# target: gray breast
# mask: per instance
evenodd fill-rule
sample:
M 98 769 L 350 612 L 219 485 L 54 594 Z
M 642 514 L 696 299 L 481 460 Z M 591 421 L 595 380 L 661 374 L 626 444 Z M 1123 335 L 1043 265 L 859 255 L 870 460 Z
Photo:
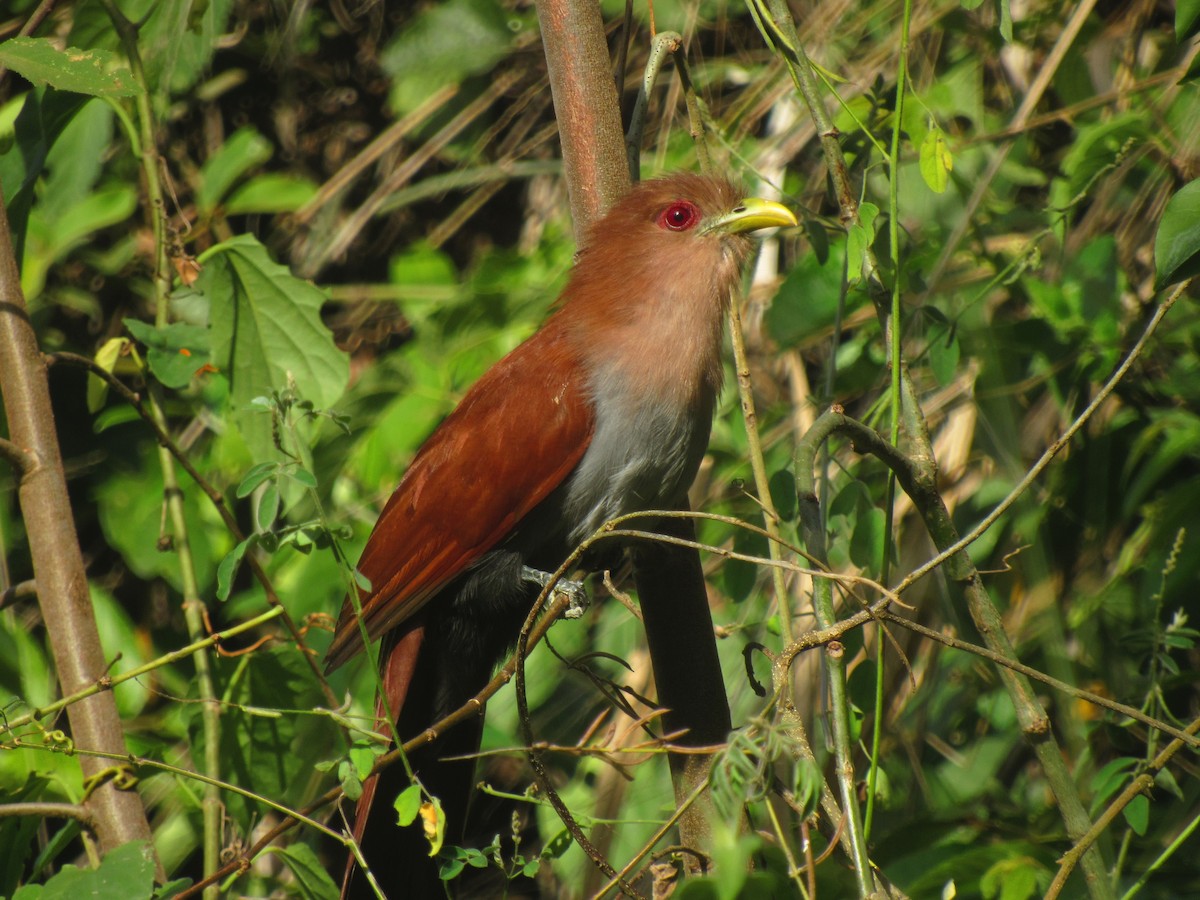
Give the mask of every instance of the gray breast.
M 592 441 L 566 487 L 565 509 L 567 521 L 573 524 L 568 540 L 572 546 L 593 534 L 606 520 L 634 511 L 669 508 L 682 500 L 696 473 L 708 442 L 712 416 L 712 400 L 701 401 L 701 408 L 684 409 L 623 396 L 620 401 L 597 402 L 598 416 Z

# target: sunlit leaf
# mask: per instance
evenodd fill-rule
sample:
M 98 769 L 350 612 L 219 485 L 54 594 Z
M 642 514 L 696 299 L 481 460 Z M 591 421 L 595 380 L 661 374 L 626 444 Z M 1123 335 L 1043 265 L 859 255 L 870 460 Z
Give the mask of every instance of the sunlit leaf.
M 337 348 L 319 314 L 327 295 L 309 282 L 296 278 L 284 267 L 273 261 L 254 237 L 243 234 L 212 249 L 202 261 L 204 267 L 195 286 L 209 297 L 213 363 L 229 378 L 234 417 L 254 455 L 260 460 L 272 455 L 271 415 L 250 410 L 252 400 L 285 386 L 292 379 L 298 394 L 322 408 L 332 406 L 341 396 L 349 375 L 347 355 Z
M 1156 285 L 1160 289 L 1172 283 L 1200 274 L 1200 178 L 1184 186 L 1169 200 L 1161 218 L 1155 240 L 1155 261 L 1157 273 Z
M 953 158 L 946 141 L 945 133 L 935 125 L 927 131 L 919 152 L 919 167 L 925 183 L 936 193 L 944 193 L 949 181 L 949 175 L 953 168 Z
M 92 96 L 132 96 L 143 92 L 129 70 L 113 52 L 97 49 L 79 49 L 71 47 L 61 50 L 49 38 L 13 37 L 0 43 L 0 63 L 17 72 L 35 85 L 47 84 L 57 89 Z
M 94 361 L 101 368 L 107 372 L 112 373 L 120 356 L 129 344 L 128 338 L 120 337 L 114 337 L 105 342 L 96 353 Z M 104 406 L 108 390 L 108 382 L 96 374 L 89 373 L 88 377 L 86 399 L 88 411 L 94 413 L 98 411 Z

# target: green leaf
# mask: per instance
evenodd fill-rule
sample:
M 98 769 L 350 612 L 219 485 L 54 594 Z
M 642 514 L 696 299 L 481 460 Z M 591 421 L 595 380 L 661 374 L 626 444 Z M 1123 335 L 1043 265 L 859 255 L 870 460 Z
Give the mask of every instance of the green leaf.
M 302 804 L 311 788 L 312 768 L 337 741 L 336 725 L 327 717 L 286 714 L 275 717 L 262 716 L 258 710 L 289 710 L 310 708 L 322 703 L 320 690 L 312 676 L 310 664 L 295 647 L 271 647 L 234 659 L 220 658 L 215 678 L 223 685 L 223 698 L 230 706 L 223 710 L 219 749 L 223 775 L 239 785 L 253 785 L 253 792 L 287 805 Z M 262 817 L 261 808 L 257 800 L 228 794 L 224 800 L 231 821 L 247 831 Z M 202 758 L 206 747 L 202 716 L 192 709 L 187 724 L 192 749 Z
M 541 857 L 549 859 L 559 859 L 570 848 L 573 842 L 573 838 L 570 832 L 563 827 L 552 839 L 545 844 L 541 851 Z
M 14 236 L 14 247 L 18 261 L 23 258 L 27 221 L 33 200 L 35 184 L 42 172 L 51 149 L 59 137 L 79 112 L 91 100 L 83 95 L 49 89 L 38 89 L 28 93 L 13 126 L 14 142 L 0 153 L 0 184 L 7 202 L 7 213 Z
M 134 319 L 125 319 L 124 324 L 133 336 L 148 348 L 147 363 L 155 376 L 166 388 L 179 389 L 189 386 L 194 375 L 210 364 L 208 329 L 180 322 L 172 323 L 162 328 Z
M 42 178 L 37 191 L 37 209 L 47 222 L 62 222 L 71 212 L 72 208 L 95 190 L 102 176 L 113 145 L 115 115 L 107 100 L 89 98 L 72 118 L 47 154 Z
M 839 239 L 828 250 L 824 263 L 815 254 L 803 254 L 788 273 L 775 298 L 766 311 L 765 323 L 773 339 L 783 346 L 792 346 L 830 326 L 836 321 L 839 305 L 842 301 L 842 265 L 846 243 Z
M 1114 166 L 1128 154 L 1130 148 L 1147 138 L 1146 118 L 1138 111 L 1115 116 L 1110 119 L 1080 127 L 1077 137 L 1060 165 L 1066 179 L 1057 179 L 1050 200 L 1055 206 L 1065 207 L 1090 186 L 1091 180 L 1107 167 Z
M 279 515 L 280 507 L 280 493 L 276 483 L 271 483 L 265 488 L 258 504 L 256 518 L 259 531 L 265 532 L 269 531 Z
M 1157 274 L 1156 288 L 1160 289 L 1175 282 L 1200 274 L 1200 178 L 1184 186 L 1169 200 L 1161 218 L 1156 236 L 1154 249 Z
M 236 495 L 239 499 L 247 497 L 263 482 L 277 475 L 280 470 L 280 465 L 273 461 L 256 464 L 250 469 L 236 488 Z
M 1197 27 L 1200 22 L 1200 0 L 1176 0 L 1175 27 L 1177 42 L 1182 44 L 1192 37 L 1197 31 Z
M 84 50 L 70 47 L 60 51 L 49 38 L 16 37 L 0 43 L 0 63 L 17 72 L 37 86 L 48 85 L 61 90 L 92 96 L 132 96 L 142 93 L 141 87 L 135 82 L 129 69 L 119 62 L 117 55 L 108 51 L 97 49 Z
M 105 538 L 110 546 L 119 552 L 124 562 L 140 579 L 163 578 L 177 590 L 182 588 L 179 555 L 159 548 L 159 538 L 162 525 L 163 485 L 157 454 L 149 451 L 149 443 L 131 442 L 126 445 L 128 458 L 123 467 L 97 485 L 95 494 L 96 506 Z M 222 527 L 211 527 L 216 516 L 210 503 L 199 490 L 184 484 L 184 510 L 194 566 L 203 591 L 210 589 L 218 559 L 228 550 L 231 542 Z
M 919 156 L 919 168 L 924 180 L 931 190 L 939 194 L 944 193 L 949 181 L 949 174 L 953 168 L 953 159 L 941 128 L 934 124 L 927 133 L 921 144 Z
M 85 195 L 54 219 L 49 219 L 40 204 L 32 209 L 28 222 L 22 282 L 27 298 L 31 302 L 42 293 L 48 271 L 53 265 L 97 231 L 124 222 L 135 212 L 137 205 L 137 193 L 130 184 L 110 183 Z
M 885 537 L 886 516 L 883 510 L 876 507 L 860 508 L 854 522 L 850 546 L 850 558 L 859 568 L 872 569 L 878 566 L 881 560 Z
M 338 897 L 339 889 L 312 848 L 302 842 L 296 842 L 284 847 L 272 847 L 267 851 L 277 855 L 285 862 L 295 877 L 295 882 L 289 886 L 293 892 L 308 900 L 334 900 Z
M 820 221 L 805 215 L 803 219 L 803 230 L 811 248 L 816 262 L 823 266 L 828 259 L 830 251 L 829 238 L 824 226 Z
M 154 892 L 153 897 L 157 900 L 169 900 L 181 893 L 193 884 L 193 879 L 185 877 L 169 881 L 162 885 Z
M 147 663 L 154 654 L 143 624 L 135 622 L 126 608 L 111 594 L 96 584 L 89 584 L 89 591 L 105 659 L 112 660 L 108 673 L 113 676 L 121 675 Z M 121 716 L 132 717 L 140 714 L 152 696 L 151 688 L 139 679 L 131 679 L 113 687 L 112 692 Z
M 1000 19 L 999 30 L 1002 37 L 1007 43 L 1012 43 L 1013 39 L 1013 23 L 1010 2 L 1010 0 L 999 0 Z
M 317 479 L 306 469 L 298 467 L 289 470 L 286 474 L 289 478 L 306 488 L 314 490 L 317 486 Z
M 874 222 L 879 213 L 879 208 L 870 202 L 863 202 L 859 208 L 859 223 L 850 226 L 848 230 L 847 255 L 847 277 L 850 284 L 857 283 L 866 273 L 866 254 L 874 242 Z
M 773 473 L 770 477 L 768 484 L 770 495 L 777 514 L 783 521 L 791 521 L 795 519 L 798 511 L 798 503 L 795 478 L 790 468 L 784 468 Z
M 955 331 L 944 335 L 936 335 L 929 347 L 929 359 L 930 367 L 939 384 L 945 386 L 950 384 L 956 376 L 960 359 L 961 350 Z
M 510 17 L 496 0 L 449 0 L 427 7 L 380 55 L 380 64 L 394 79 L 393 102 L 398 110 L 407 111 L 426 99 L 432 91 L 445 85 L 459 83 L 468 76 L 487 72 L 508 53 L 513 43 L 514 29 L 510 27 Z M 511 18 L 519 31 L 521 19 Z
M 4 847 L 6 851 L 0 858 L 0 896 L 11 896 L 25 873 L 27 862 L 36 856 L 39 833 L 46 821 L 39 816 L 5 816 L 0 818 L 0 847 Z M 0 791 L 4 803 L 37 802 L 42 799 L 47 783 L 45 776 L 31 775 L 26 777 L 19 783 L 12 782 Z
M 234 189 L 223 204 L 226 215 L 261 214 L 273 214 L 293 212 L 305 204 L 316 194 L 317 185 L 309 179 L 296 175 L 281 173 L 265 173 L 255 177 L 243 185 Z
M 95 363 L 106 372 L 112 373 L 121 354 L 130 343 L 125 337 L 114 337 L 105 342 L 97 352 L 95 356 Z M 96 414 L 103 406 L 108 392 L 108 382 L 99 376 L 89 372 L 87 382 L 86 399 L 88 411 Z
M 137 900 L 151 897 L 155 867 L 154 858 L 146 842 L 134 841 L 115 848 L 104 856 L 99 867 L 95 869 L 80 869 L 73 865 L 67 865 L 43 885 L 38 896 L 43 900 L 79 900 L 82 896 L 92 900 Z
M 1104 803 L 1118 791 L 1127 779 L 1127 775 L 1139 762 L 1131 756 L 1121 756 L 1110 762 L 1102 769 L 1092 776 L 1092 806 L 1097 806 Z
M 1149 821 L 1150 803 L 1148 798 L 1143 794 L 1137 794 L 1123 810 L 1123 816 L 1132 830 L 1141 837 L 1145 835 Z
M 419 785 L 412 784 L 399 794 L 394 801 L 394 808 L 397 814 L 397 824 L 403 827 L 411 825 L 416 819 L 423 801 Z
M 220 562 L 217 569 L 217 588 L 216 595 L 218 599 L 223 601 L 228 599 L 232 586 L 233 579 L 246 551 L 257 538 L 255 534 L 240 541 Z
M 1039 874 L 1043 871 L 1033 859 L 1026 857 L 1019 857 L 1000 860 L 984 873 L 980 881 L 980 888 L 984 897 L 1002 900 L 1025 900 L 1040 893 L 1038 884 Z
M 369 775 L 377 758 L 383 751 L 379 745 L 357 743 L 348 750 L 348 757 L 353 765 L 360 780 L 365 780 Z
M 1185 801 L 1185 796 L 1178 782 L 1172 772 L 1169 769 L 1165 768 L 1158 771 L 1154 777 L 1155 785 L 1160 788 L 1170 793 L 1180 801 Z
M 348 356 L 335 347 L 331 334 L 319 317 L 326 294 L 271 260 L 265 248 L 251 235 L 241 235 L 217 246 L 205 256 L 203 268 L 195 286 L 209 296 L 212 359 L 229 380 L 233 417 L 255 459 L 265 459 L 274 455 L 270 415 L 251 411 L 251 401 L 293 381 L 299 395 L 325 409 L 340 399 L 349 377 Z
M 207 161 L 202 168 L 200 182 L 196 192 L 196 204 L 201 213 L 209 215 L 238 179 L 251 169 L 269 160 L 273 151 L 270 143 L 254 127 L 246 126 L 235 132 Z

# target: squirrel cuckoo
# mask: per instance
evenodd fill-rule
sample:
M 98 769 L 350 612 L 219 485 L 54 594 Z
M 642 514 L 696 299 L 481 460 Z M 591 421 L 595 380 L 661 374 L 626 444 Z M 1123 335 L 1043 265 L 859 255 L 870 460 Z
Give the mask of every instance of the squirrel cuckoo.
M 558 307 L 541 329 L 487 371 L 423 445 L 386 505 L 357 565 L 372 587 L 361 592 L 362 619 L 370 639 L 381 638 L 382 683 L 401 738 L 409 739 L 466 702 L 486 684 L 500 658 L 509 651 L 540 588 L 573 548 L 610 518 L 634 511 L 674 507 L 684 499 L 706 448 L 722 376 L 721 347 L 727 306 L 752 247 L 749 231 L 797 223 L 791 212 L 776 202 L 744 198 L 725 180 L 682 173 L 639 184 L 590 229 Z M 353 827 L 368 863 L 389 896 L 417 898 L 445 895 L 420 827 L 397 828 L 391 801 L 409 782 L 398 764 L 367 780 Z M 442 759 L 478 752 L 483 718 L 446 732 L 407 757 L 422 785 L 442 802 L 451 844 L 462 832 L 475 762 Z M 352 603 L 345 601 L 327 659 L 331 671 L 363 649 Z M 342 896 L 372 896 L 351 859 Z M 383 801 L 371 816 L 375 794 Z

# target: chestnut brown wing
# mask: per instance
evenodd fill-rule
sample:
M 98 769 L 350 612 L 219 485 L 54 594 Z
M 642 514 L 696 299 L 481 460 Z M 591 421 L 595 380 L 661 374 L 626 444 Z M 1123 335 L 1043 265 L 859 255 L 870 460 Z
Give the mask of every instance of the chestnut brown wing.
M 525 515 L 565 480 L 585 453 L 594 429 L 594 416 L 579 365 L 562 330 L 553 322 L 489 369 L 424 444 L 382 512 L 357 566 L 371 584 L 371 590 L 361 594 L 363 619 L 371 639 L 376 639 L 409 618 L 476 559 L 502 541 Z M 361 634 L 349 599 L 344 603 L 327 659 L 327 670 L 335 669 L 362 649 Z

